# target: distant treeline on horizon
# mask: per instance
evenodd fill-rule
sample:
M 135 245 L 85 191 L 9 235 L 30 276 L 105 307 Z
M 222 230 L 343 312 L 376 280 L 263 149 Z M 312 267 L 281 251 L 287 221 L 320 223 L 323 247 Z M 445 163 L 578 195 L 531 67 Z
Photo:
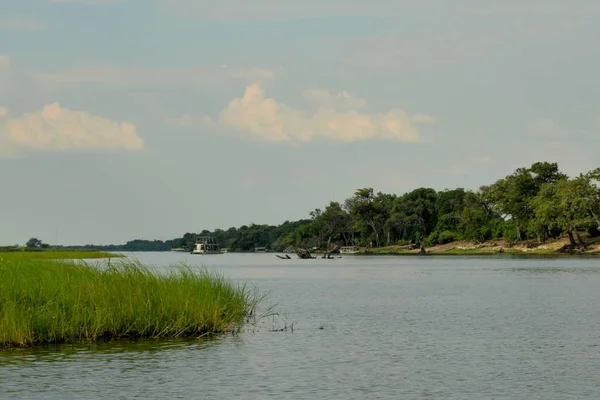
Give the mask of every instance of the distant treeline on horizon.
M 174 247 L 191 251 L 197 236 L 213 236 L 222 247 L 234 252 L 249 252 L 260 246 L 275 252 L 297 247 L 329 249 L 335 245 L 355 245 L 369 247 L 413 244 L 423 246 L 431 246 L 460 240 L 483 241 L 504 239 L 512 243 L 532 239 L 542 242 L 568 235 L 572 246 L 584 246 L 581 232 L 594 236 L 600 235 L 600 190 L 598 186 L 600 168 L 570 178 L 560 171 L 557 163 L 537 162 L 526 168 L 521 168 L 489 185 L 485 185 L 474 191 L 460 188 L 437 191 L 431 188 L 419 188 L 401 195 L 376 192 L 371 188 L 359 189 L 342 203 L 331 202 L 323 209 L 314 209 L 306 219 L 283 222 L 280 226 L 253 224 L 211 231 L 205 230 L 198 233 L 185 233 L 182 237 L 164 241 L 135 239 L 122 245 L 63 246 L 59 248 L 113 251 L 171 251 Z

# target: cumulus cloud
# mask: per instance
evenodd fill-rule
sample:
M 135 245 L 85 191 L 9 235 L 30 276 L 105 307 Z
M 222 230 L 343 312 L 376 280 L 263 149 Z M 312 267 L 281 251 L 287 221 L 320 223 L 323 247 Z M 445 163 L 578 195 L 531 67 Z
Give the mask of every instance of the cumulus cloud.
M 135 126 L 127 122 L 119 122 L 109 119 L 93 115 L 86 111 L 76 111 L 63 108 L 59 103 L 47 104 L 40 112 L 26 114 L 18 118 L 12 118 L 6 108 L 0 108 L 0 155 L 17 154 L 26 151 L 57 151 L 118 150 L 139 151 L 145 149 L 145 142 L 137 135 Z
M 258 140 L 270 142 L 306 142 L 320 138 L 348 142 L 375 139 L 391 140 L 415 143 L 423 140 L 417 125 L 434 123 L 435 119 L 431 116 L 417 114 L 413 115 L 401 109 L 393 109 L 383 113 L 369 113 L 356 109 L 365 107 L 366 103 L 359 99 L 353 99 L 346 91 L 335 96 L 323 91 L 306 91 L 305 96 L 317 102 L 318 106 L 316 111 L 312 113 L 288 106 L 274 99 L 265 96 L 265 91 L 258 83 L 246 87 L 244 95 L 231 101 L 219 115 L 216 124 L 223 128 L 230 128 L 248 133 Z

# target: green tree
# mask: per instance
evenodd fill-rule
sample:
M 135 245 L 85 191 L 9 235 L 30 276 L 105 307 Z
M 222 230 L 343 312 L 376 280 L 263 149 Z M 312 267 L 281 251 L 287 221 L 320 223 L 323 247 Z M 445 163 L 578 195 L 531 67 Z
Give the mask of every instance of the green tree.
M 41 240 L 37 238 L 31 238 L 26 242 L 25 246 L 28 248 L 41 248 L 43 244 L 42 240 Z
M 316 231 L 319 232 L 320 246 L 325 246 L 325 249 L 330 250 L 332 241 L 342 241 L 346 242 L 349 238 L 344 235 L 351 229 L 351 220 L 349 215 L 338 202 L 330 202 L 323 212 L 322 210 L 318 209 L 311 213 Z
M 419 188 L 400 197 L 396 198 L 390 221 L 395 230 L 402 232 L 404 239 L 413 240 L 422 247 L 424 244 L 424 240 L 435 228 L 437 224 L 437 215 L 436 208 L 437 194 L 435 190 L 430 188 Z

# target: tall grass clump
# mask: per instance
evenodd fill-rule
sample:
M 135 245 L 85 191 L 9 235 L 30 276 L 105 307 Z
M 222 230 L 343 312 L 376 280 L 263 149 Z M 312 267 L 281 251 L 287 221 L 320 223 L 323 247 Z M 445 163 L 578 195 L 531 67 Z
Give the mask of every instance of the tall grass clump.
M 138 262 L 123 260 L 115 264 L 90 266 L 82 262 L 38 260 L 28 259 L 3 261 L 0 257 L 0 346 L 29 346 L 39 344 L 84 342 L 123 338 L 174 338 L 200 336 L 239 330 L 261 299 L 247 290 L 245 286 L 235 286 L 223 277 L 208 271 L 181 267 L 166 275 L 156 274 Z

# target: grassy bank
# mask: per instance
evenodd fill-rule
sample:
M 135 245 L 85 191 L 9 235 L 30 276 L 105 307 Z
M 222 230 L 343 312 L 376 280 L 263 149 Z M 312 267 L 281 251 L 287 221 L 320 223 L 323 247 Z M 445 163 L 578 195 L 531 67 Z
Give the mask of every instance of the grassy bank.
M 23 251 L 12 251 L 8 252 L 4 251 L 0 251 L 0 259 L 9 260 L 29 260 L 33 259 L 58 260 L 87 259 L 94 259 L 117 258 L 123 257 L 121 254 L 98 251 L 74 251 L 71 250 L 67 251 L 37 251 L 33 252 Z
M 224 278 L 203 270 L 180 268 L 167 275 L 157 275 L 138 263 L 125 259 L 106 265 L 90 266 L 81 262 L 32 259 L 4 260 L 0 259 L 0 346 L 25 346 L 54 343 L 70 343 L 123 338 L 168 338 L 195 337 L 208 334 L 217 334 L 240 328 L 259 300 L 244 287 L 236 287 Z

